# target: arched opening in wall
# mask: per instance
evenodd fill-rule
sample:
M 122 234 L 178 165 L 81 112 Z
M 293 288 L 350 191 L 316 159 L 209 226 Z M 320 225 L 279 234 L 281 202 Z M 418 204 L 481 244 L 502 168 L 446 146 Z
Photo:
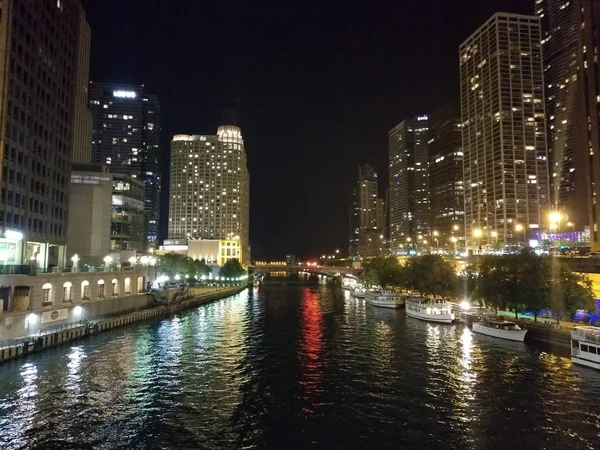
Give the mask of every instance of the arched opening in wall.
M 53 287 L 51 283 L 45 283 L 42 287 L 42 306 L 52 306 L 53 304 Z
M 70 282 L 65 282 L 63 285 L 63 303 L 72 303 L 72 283 Z
M 140 293 L 144 292 L 144 278 L 145 277 L 142 276 L 138 277 L 137 286 L 137 292 Z
M 97 298 L 102 299 L 106 298 L 105 297 L 105 285 L 104 280 L 100 280 L 97 282 L 98 288 Z
M 126 295 L 130 295 L 131 293 L 131 280 L 128 276 L 124 281 L 124 294 Z
M 118 281 L 115 277 L 115 279 L 113 279 L 111 283 L 112 285 L 112 294 L 110 294 L 114 297 L 119 295 L 118 288 Z
M 89 281 L 86 280 L 81 283 L 81 296 L 82 300 L 90 300 L 90 288 Z

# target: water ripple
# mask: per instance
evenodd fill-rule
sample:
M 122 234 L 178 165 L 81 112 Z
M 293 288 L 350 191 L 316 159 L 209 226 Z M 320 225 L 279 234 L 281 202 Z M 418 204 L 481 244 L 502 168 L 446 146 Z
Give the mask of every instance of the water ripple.
M 0 367 L 0 449 L 100 448 L 105 449 L 205 448 L 302 448 L 312 445 L 335 448 L 448 448 L 453 449 L 556 448 L 597 449 L 600 430 L 600 378 L 596 371 L 572 367 L 569 359 L 517 343 L 505 342 L 480 336 L 461 326 L 433 325 L 406 317 L 402 311 L 373 308 L 361 301 L 345 297 L 338 287 L 323 284 L 263 286 L 164 320 L 134 325 L 67 346 L 59 347 Z

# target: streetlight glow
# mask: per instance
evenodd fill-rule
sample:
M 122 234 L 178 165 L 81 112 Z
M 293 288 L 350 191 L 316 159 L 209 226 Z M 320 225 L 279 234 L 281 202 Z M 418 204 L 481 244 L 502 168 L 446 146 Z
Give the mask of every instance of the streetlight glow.
M 521 224 L 516 224 L 515 226 L 515 230 L 518 231 L 522 231 L 524 230 L 524 226 Z
M 477 228 L 473 230 L 473 236 L 476 238 L 480 238 L 483 234 L 482 230 L 478 228 Z
M 557 223 L 561 221 L 562 219 L 562 215 L 560 212 L 556 211 L 551 211 L 548 216 L 551 223 Z

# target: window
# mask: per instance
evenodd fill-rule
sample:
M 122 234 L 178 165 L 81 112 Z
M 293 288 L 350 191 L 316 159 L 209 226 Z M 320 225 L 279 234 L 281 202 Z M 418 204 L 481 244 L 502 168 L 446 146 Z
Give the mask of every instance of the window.
M 89 281 L 86 280 L 81 283 L 81 296 L 82 300 L 89 300 L 90 298 L 90 292 Z
M 118 281 L 117 279 L 113 279 L 111 283 L 112 283 L 112 296 L 118 296 Z
M 99 280 L 98 283 L 98 293 L 97 297 L 100 298 L 104 298 L 105 290 L 104 282 L 103 280 Z
M 593 346 L 589 346 L 589 352 L 592 354 L 597 354 L 598 348 Z
M 588 345 L 582 344 L 581 345 L 581 351 L 586 352 L 588 352 Z
M 43 296 L 42 301 L 42 306 L 49 306 L 53 304 L 52 297 L 51 298 L 52 290 L 52 285 L 49 283 L 45 283 L 42 287 Z
M 124 294 L 129 295 L 127 294 L 131 294 L 131 279 L 129 278 L 125 278 L 124 283 Z
M 63 286 L 63 303 L 67 303 L 72 302 L 72 283 L 70 282 L 65 282 Z

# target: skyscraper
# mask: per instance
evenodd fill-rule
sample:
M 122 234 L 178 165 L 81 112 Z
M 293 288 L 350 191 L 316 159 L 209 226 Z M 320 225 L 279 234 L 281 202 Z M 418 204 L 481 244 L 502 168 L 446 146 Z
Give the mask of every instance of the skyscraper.
M 432 230 L 439 234 L 435 238 L 439 247 L 454 247 L 459 237 L 463 235 L 464 217 L 463 160 L 460 114 L 460 108 L 458 104 L 448 104 L 434 111 L 429 117 L 429 139 L 428 143 L 429 159 L 430 218 Z
M 171 144 L 171 172 L 168 235 L 171 240 L 200 240 L 223 241 L 230 256 L 234 256 L 246 264 L 250 259 L 249 234 L 249 175 L 247 170 L 245 149 L 241 130 L 235 126 L 227 125 L 218 127 L 217 135 L 174 135 Z
M 465 201 L 465 235 L 471 248 L 489 244 L 522 241 L 528 230 L 542 227 L 549 207 L 549 191 L 540 21 L 538 17 L 501 13 L 496 13 L 460 45 L 460 69 Z
M 600 52 L 600 2 L 593 0 L 577 0 L 579 39 L 579 45 L 577 54 L 578 74 L 578 79 L 581 80 L 578 103 L 583 111 L 583 120 L 586 125 L 583 133 L 576 133 L 577 137 L 587 143 L 585 179 L 588 191 L 587 202 L 589 210 L 590 236 L 592 250 L 596 251 L 600 250 L 600 232 L 599 228 L 600 212 L 600 153 L 600 65 L 598 61 L 598 56 Z
M 579 32 L 581 23 L 580 12 L 582 6 L 579 0 L 570 1 L 558 0 L 535 0 L 535 14 L 541 18 L 548 141 L 549 168 L 551 184 L 551 198 L 553 209 L 559 211 L 565 216 L 565 220 L 573 224 L 573 229 L 580 230 L 589 224 L 590 206 L 588 199 L 590 192 L 585 173 L 589 152 L 587 140 L 578 137 L 587 134 L 587 119 L 582 101 L 578 59 L 583 49 L 579 37 Z
M 397 253 L 407 248 L 410 242 L 416 243 L 418 236 L 427 235 L 430 231 L 429 220 L 428 145 L 428 116 L 418 116 L 414 118 L 404 120 L 389 131 L 389 192 L 390 248 L 392 252 Z
M 155 246 L 158 238 L 159 224 L 161 177 L 159 165 L 160 106 L 157 96 L 144 93 L 144 86 L 92 82 L 90 86 L 89 101 L 93 119 L 92 162 L 107 165 L 111 173 L 128 175 L 145 183 L 145 208 L 147 224 L 146 234 L 148 245 Z
M 370 164 L 359 165 L 358 176 L 358 181 L 353 191 L 350 212 L 350 243 L 349 256 L 374 256 L 381 253 L 380 249 L 382 246 L 382 237 L 384 230 L 384 204 L 382 199 L 378 197 L 378 181 L 376 168 Z
M 86 127 L 78 121 L 86 119 L 77 112 L 85 109 L 85 98 L 78 93 L 87 72 L 89 29 L 79 0 L 63 1 L 40 1 L 32 2 L 5 0 L 0 5 L 0 116 L 0 149 L 3 185 L 0 200 L 0 265 L 21 265 L 35 258 L 42 268 L 64 265 L 68 214 L 69 186 L 74 140 L 78 130 Z

